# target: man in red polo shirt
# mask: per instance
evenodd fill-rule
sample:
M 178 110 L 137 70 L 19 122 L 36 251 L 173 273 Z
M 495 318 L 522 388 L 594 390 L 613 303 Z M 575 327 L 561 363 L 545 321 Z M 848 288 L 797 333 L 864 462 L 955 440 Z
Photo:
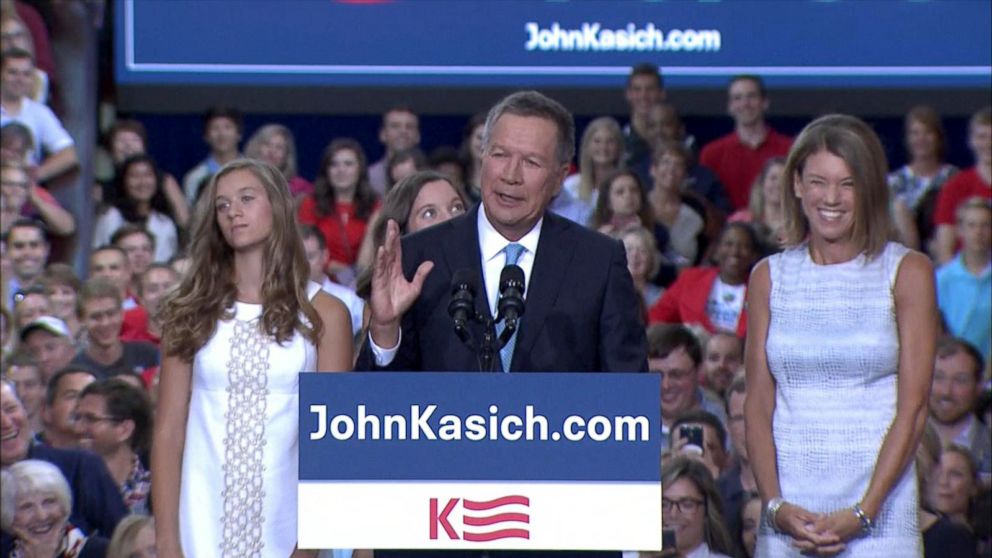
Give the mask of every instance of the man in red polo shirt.
M 934 216 L 935 234 L 934 255 L 939 263 L 945 263 L 953 259 L 956 251 L 956 211 L 960 204 L 973 197 L 992 199 L 992 108 L 986 107 L 973 115 L 969 124 L 969 147 L 975 159 L 975 166 L 957 174 L 945 183 L 938 194 Z
M 751 187 L 766 160 L 776 156 L 787 156 L 793 139 L 775 131 L 765 121 L 765 115 L 770 103 L 761 77 L 750 75 L 732 77 L 728 91 L 728 112 L 735 120 L 735 131 L 705 145 L 701 151 L 700 163 L 714 171 L 724 186 L 734 210 L 747 207 Z

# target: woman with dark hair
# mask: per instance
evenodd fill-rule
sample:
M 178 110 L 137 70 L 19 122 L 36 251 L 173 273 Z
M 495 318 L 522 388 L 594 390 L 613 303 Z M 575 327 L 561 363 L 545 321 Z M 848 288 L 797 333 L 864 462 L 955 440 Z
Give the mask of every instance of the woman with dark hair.
M 758 528 L 761 522 L 762 502 L 759 494 L 755 492 L 748 492 L 743 500 L 740 513 L 741 519 L 741 529 L 739 541 L 745 553 L 747 558 L 755 558 L 755 554 L 756 540 Z
M 686 177 L 692 161 L 692 154 L 681 142 L 665 141 L 655 149 L 652 155 L 650 171 L 653 183 L 648 199 L 656 223 L 663 227 L 667 232 L 671 249 L 665 254 L 681 267 L 696 264 L 706 252 L 706 224 L 704 217 L 708 214 L 698 199 L 684 194 Z
M 192 260 L 189 272 L 162 303 L 162 363 L 152 455 L 152 494 L 159 556 L 257 556 L 262 557 L 313 556 L 313 552 L 297 550 L 298 374 L 305 371 L 343 371 L 351 368 L 352 352 L 350 316 L 344 306 L 309 280 L 309 267 L 295 220 L 294 202 L 282 173 L 270 165 L 249 158 L 228 162 L 210 181 L 195 216 L 190 253 Z
M 654 228 L 655 219 L 648 201 L 647 192 L 635 172 L 627 170 L 620 170 L 608 173 L 599 185 L 595 208 L 590 219 L 590 227 L 606 234 L 617 234 L 633 226 L 642 226 L 650 230 Z
M 684 269 L 675 281 L 649 310 L 648 323 L 673 323 L 698 324 L 711 333 L 723 331 L 745 338 L 747 319 L 744 303 L 747 291 L 747 281 L 752 267 L 761 255 L 760 248 L 756 234 L 748 224 L 736 222 L 727 224 L 718 239 L 714 253 L 715 266 L 703 266 Z
M 172 208 L 167 199 L 163 187 L 163 176 L 152 158 L 145 154 L 137 154 L 126 159 L 120 166 L 115 181 L 114 198 L 106 201 L 110 204 L 97 219 L 94 229 L 92 246 L 96 248 L 109 244 L 115 232 L 127 222 L 143 227 L 155 237 L 155 250 L 154 261 L 165 262 L 175 254 L 179 244 L 178 231 L 172 215 Z
M 137 120 L 123 119 L 116 121 L 105 134 L 105 147 L 111 159 L 105 175 L 98 175 L 100 183 L 100 200 L 110 202 L 117 197 L 117 189 L 116 177 L 120 175 L 120 167 L 124 161 L 133 156 L 148 153 L 147 133 L 143 124 Z M 191 210 L 178 182 L 172 174 L 162 171 L 162 188 L 171 209 L 169 213 L 180 229 L 185 228 L 190 218 Z
M 428 169 L 428 164 L 426 156 L 421 149 L 415 147 L 391 153 L 387 158 L 386 165 L 386 173 L 388 184 L 387 191 L 404 178 L 417 172 Z
M 666 529 L 673 529 L 675 533 L 675 546 L 681 556 L 705 556 L 709 558 L 728 558 L 733 551 L 733 542 L 724 525 L 722 501 L 708 468 L 700 462 L 687 456 L 680 455 L 671 458 L 663 464 L 661 474 L 663 523 Z
M 748 333 L 746 343 L 747 398 L 745 404 L 747 451 L 766 510 L 766 521 L 759 531 L 756 555 L 772 558 L 810 554 L 840 554 L 860 558 L 922 555 L 912 460 L 928 416 L 927 400 L 933 372 L 938 326 L 933 267 L 927 257 L 890 240 L 892 231 L 884 149 L 874 131 L 861 120 L 846 115 L 826 115 L 807 125 L 794 142 L 787 160 L 782 198 L 784 206 L 783 251 L 759 263 L 752 272 L 748 292 Z
M 400 181 L 388 192 L 383 202 L 381 211 L 377 214 L 363 244 L 361 262 L 367 262 L 358 281 L 356 292 L 364 299 L 368 300 L 372 267 L 371 262 L 377 248 L 383 244 L 388 221 L 392 220 L 397 223 L 401 235 L 416 232 L 426 227 L 440 223 L 462 214 L 467 210 L 468 202 L 467 196 L 461 188 L 454 186 L 448 176 L 434 171 L 419 171 Z
M 939 456 L 930 488 L 929 499 L 935 510 L 940 512 L 959 524 L 971 526 L 971 514 L 975 497 L 979 491 L 978 468 L 974 458 L 966 447 L 952 444 L 943 449 Z
M 313 194 L 303 198 L 298 214 L 300 223 L 314 225 L 323 233 L 326 241 L 328 256 L 326 272 L 342 284 L 352 284 L 356 275 L 355 265 L 361 244 L 371 217 L 379 205 L 369 183 L 367 161 L 363 150 L 358 142 L 350 138 L 339 138 L 334 140 L 325 148 L 315 182 Z
M 649 279 L 656 284 L 663 286 L 670 283 L 677 271 L 670 262 L 681 258 L 673 252 L 669 243 L 669 234 L 665 227 L 657 224 L 649 203 L 646 190 L 635 172 L 631 170 L 619 170 L 608 174 L 599 185 L 594 209 L 589 221 L 589 227 L 603 233 L 619 238 L 624 231 L 631 228 L 642 227 L 651 232 L 655 239 L 656 248 L 663 256 L 659 269 Z

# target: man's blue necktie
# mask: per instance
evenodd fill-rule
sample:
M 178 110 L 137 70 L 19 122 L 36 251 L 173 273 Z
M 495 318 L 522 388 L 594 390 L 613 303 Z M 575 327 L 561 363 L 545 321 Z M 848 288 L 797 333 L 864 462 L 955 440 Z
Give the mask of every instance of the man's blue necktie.
M 516 337 L 519 330 L 519 319 L 518 321 L 518 330 L 515 331 L 504 347 L 500 351 L 500 355 L 502 366 L 504 372 L 509 372 L 511 362 L 516 342 Z M 522 245 L 515 243 L 511 243 L 506 246 L 504 250 L 506 257 L 505 266 L 514 265 L 517 263 L 524 250 Z M 505 322 L 501 321 L 496 327 L 497 337 L 503 333 Z

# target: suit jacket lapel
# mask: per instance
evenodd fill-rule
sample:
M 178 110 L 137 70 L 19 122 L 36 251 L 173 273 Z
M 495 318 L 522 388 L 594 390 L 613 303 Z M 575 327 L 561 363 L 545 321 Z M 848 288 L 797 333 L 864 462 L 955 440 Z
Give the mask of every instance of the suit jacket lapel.
M 525 314 L 522 319 L 513 359 L 514 363 L 531 351 L 549 313 L 556 301 L 570 263 L 574 255 L 575 244 L 567 239 L 567 225 L 563 219 L 546 211 L 528 287 L 525 294 L 526 304 Z M 511 370 L 517 370 L 516 366 L 511 366 Z

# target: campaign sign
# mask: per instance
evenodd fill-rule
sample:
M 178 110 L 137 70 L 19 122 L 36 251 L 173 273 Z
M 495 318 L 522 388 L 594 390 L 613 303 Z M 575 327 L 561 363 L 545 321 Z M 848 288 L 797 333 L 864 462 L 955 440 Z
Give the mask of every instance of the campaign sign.
M 347 373 L 339 374 L 300 374 L 299 544 L 303 548 L 341 548 L 592 550 L 661 550 L 660 429 L 660 378 L 652 374 L 517 373 L 513 374 L 445 373 Z
M 649 61 L 663 67 L 666 87 L 703 86 L 724 88 L 729 77 L 739 74 L 761 74 L 772 86 L 831 87 L 932 87 L 936 84 L 987 88 L 992 75 L 989 1 L 860 0 L 856 1 L 776 0 L 727 1 L 589 0 L 523 1 L 491 0 L 251 0 L 123 0 L 115 4 L 115 77 L 121 84 L 231 84 L 292 86 L 539 87 L 622 87 L 632 65 Z

